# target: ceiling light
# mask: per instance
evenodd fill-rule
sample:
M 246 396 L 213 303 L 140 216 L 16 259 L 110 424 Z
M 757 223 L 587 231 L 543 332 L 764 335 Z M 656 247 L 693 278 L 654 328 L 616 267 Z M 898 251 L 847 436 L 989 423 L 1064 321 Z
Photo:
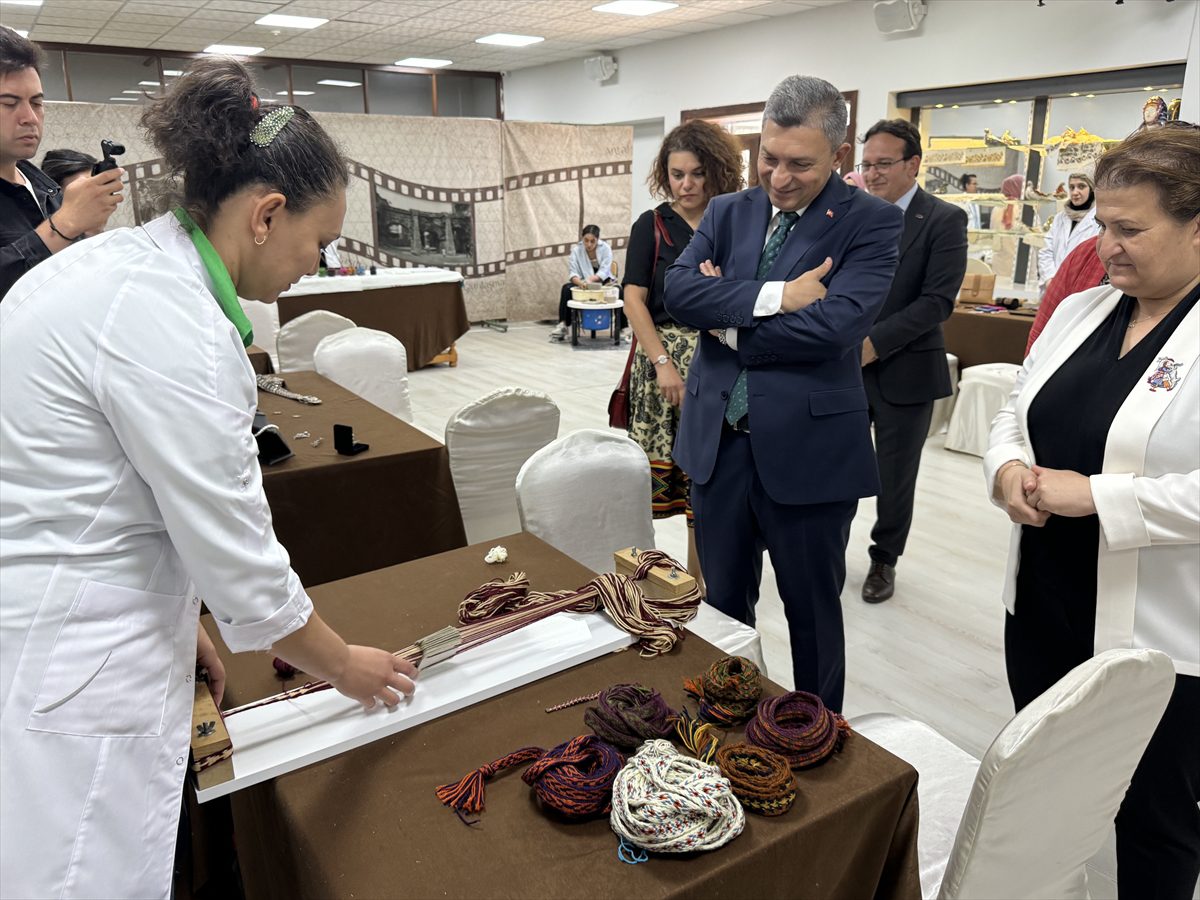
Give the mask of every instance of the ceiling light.
M 41 6 L 43 1 L 44 0 L 0 0 L 2 2 L 6 5 L 31 6 Z
M 425 68 L 440 68 L 452 64 L 452 60 L 432 58 L 412 57 L 407 58 L 395 61 L 394 65 Z
M 1153 91 L 1155 87 L 1151 86 L 1147 86 L 1142 89 L 1145 91 Z
M 1009 100 L 1008 103 L 1011 105 L 1015 105 L 1017 102 L 1014 98 L 1013 100 Z
M 164 69 L 163 72 L 164 76 L 173 77 L 177 77 L 182 76 L 183 73 L 182 70 Z
M 935 103 L 935 108 L 939 109 L 944 108 L 944 104 L 942 103 L 937 103 L 936 105 Z
M 606 13 L 634 16 L 646 16 L 676 8 L 679 4 L 672 2 L 660 2 L 660 0 L 615 0 L 604 4 L 592 7 L 592 11 Z
M 141 86 L 151 86 L 156 87 L 160 86 L 160 82 L 156 81 L 140 81 L 138 84 Z
M 28 38 L 29 34 L 27 30 L 16 29 L 12 29 L 15 33 L 24 38 Z
M 495 33 L 475 40 L 476 43 L 516 47 L 523 47 L 544 41 L 544 37 L 501 33 Z
M 252 56 L 263 52 L 264 48 L 238 45 L 213 44 L 204 49 L 204 53 L 220 55 L 245 56 Z
M 274 14 L 270 14 L 257 19 L 255 24 L 270 27 L 280 27 L 302 29 L 312 29 L 325 24 L 330 20 L 325 18 L 309 17 Z
M 1086 99 L 1093 99 L 1097 96 L 1094 94 L 1090 94 L 1090 93 L 1086 95 Z
M 111 101 L 126 102 L 137 102 L 136 98 L 122 96 L 120 97 L 110 97 L 109 100 Z
M 296 96 L 310 96 L 314 94 L 314 91 L 294 90 L 291 93 Z M 286 90 L 276 92 L 276 96 L 288 96 L 289 92 Z
M 957 104 L 955 104 L 950 107 L 953 109 L 958 109 L 961 107 Z
M 126 94 L 142 95 L 144 92 L 140 90 L 131 89 L 129 90 L 125 90 L 121 93 Z
M 993 102 L 997 104 L 1000 104 L 1004 102 L 1003 99 L 998 98 L 993 100 Z
M 345 87 L 361 87 L 361 82 L 333 79 L 324 79 L 317 82 L 318 85 Z
M 1076 97 L 1080 96 L 1080 92 L 1071 92 L 1070 95 L 1072 97 Z

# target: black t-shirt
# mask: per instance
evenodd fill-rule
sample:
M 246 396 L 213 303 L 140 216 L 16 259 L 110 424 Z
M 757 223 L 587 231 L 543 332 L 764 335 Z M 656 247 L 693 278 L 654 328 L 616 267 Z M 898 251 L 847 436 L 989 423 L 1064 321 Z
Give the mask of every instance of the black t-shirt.
M 648 289 L 647 306 L 655 324 L 664 324 L 673 322 L 663 302 L 665 271 L 678 257 L 690 242 L 694 232 L 684 219 L 673 211 L 669 203 L 664 202 L 655 209 L 644 212 L 633 225 L 626 253 L 626 267 L 623 286 L 635 285 Z M 654 216 L 656 211 L 661 217 L 670 242 L 660 238 L 657 259 L 655 261 L 655 239 Z

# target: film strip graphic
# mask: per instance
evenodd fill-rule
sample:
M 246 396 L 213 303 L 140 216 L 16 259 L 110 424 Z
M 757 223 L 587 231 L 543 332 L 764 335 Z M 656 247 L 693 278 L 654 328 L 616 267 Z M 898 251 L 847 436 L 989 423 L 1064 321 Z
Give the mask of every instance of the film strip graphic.
M 506 252 L 505 262 L 509 265 L 552 258 L 569 256 L 577 242 L 557 244 Z M 610 238 L 606 237 L 603 238 L 614 251 L 628 246 L 629 236 L 624 235 Z
M 506 177 L 504 186 L 509 192 L 526 188 L 571 181 L 580 181 L 590 178 L 632 174 L 632 159 L 615 162 L 556 168 Z

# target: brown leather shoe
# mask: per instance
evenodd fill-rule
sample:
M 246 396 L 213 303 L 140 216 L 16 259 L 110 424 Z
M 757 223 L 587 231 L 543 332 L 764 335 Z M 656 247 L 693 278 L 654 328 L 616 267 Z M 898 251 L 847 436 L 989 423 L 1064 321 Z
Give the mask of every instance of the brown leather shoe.
M 893 596 L 895 585 L 895 567 L 881 562 L 872 562 L 869 571 L 862 588 L 862 599 L 869 603 L 879 603 L 887 600 Z

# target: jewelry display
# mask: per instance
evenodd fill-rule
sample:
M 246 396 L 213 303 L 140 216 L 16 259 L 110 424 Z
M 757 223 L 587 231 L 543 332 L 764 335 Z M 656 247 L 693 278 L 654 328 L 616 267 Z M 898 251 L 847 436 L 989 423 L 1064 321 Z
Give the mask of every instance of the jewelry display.
M 318 397 L 310 395 L 303 395 L 286 389 L 286 385 L 283 378 L 278 375 L 258 374 L 256 378 L 258 388 L 268 393 L 309 405 L 320 405 L 322 401 Z

